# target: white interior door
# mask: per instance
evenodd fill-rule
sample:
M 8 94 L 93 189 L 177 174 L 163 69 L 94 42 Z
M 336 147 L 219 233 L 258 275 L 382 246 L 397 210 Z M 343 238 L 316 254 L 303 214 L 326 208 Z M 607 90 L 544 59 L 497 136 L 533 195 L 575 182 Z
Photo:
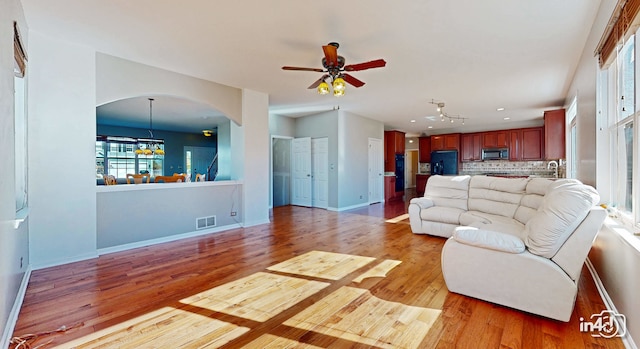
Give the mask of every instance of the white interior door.
M 383 174 L 384 166 L 384 155 L 382 145 L 382 140 L 380 139 L 369 138 L 368 153 L 368 170 L 369 176 L 368 180 L 369 192 L 369 203 L 373 203 L 382 202 L 384 195 L 383 196 L 384 180 Z
M 312 193 L 312 206 L 320 208 L 328 208 L 328 181 L 329 177 L 328 168 L 328 138 L 318 138 L 312 140 L 311 150 L 312 162 L 312 183 L 313 188 Z
M 305 206 L 309 207 L 312 206 L 312 193 L 311 162 L 311 137 L 306 137 L 304 138 L 295 138 L 292 142 L 292 163 L 293 173 L 292 194 L 291 203 L 294 205 Z

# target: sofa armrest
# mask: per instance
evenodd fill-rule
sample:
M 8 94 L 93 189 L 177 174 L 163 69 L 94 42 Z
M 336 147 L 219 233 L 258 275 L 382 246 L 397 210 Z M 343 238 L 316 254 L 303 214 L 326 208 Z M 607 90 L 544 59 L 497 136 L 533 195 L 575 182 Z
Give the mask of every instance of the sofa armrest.
M 434 202 L 430 199 L 425 197 L 417 197 L 419 198 L 414 198 L 410 200 L 410 204 L 414 204 L 418 205 L 421 209 L 425 209 L 434 206 Z
M 525 251 L 525 244 L 521 239 L 513 235 L 493 231 L 483 230 L 472 227 L 463 226 L 455 228 L 452 238 L 461 243 L 482 248 L 516 254 L 521 253 Z

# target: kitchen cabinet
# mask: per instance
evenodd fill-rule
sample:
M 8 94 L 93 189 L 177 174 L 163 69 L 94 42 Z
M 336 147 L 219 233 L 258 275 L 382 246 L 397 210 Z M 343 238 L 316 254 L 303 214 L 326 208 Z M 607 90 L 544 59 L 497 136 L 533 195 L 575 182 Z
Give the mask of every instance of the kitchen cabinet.
M 559 109 L 544 112 L 544 158 L 548 160 L 557 159 L 565 159 L 565 140 L 566 136 L 565 127 L 565 109 Z
M 472 161 L 478 161 L 482 160 L 481 154 L 482 152 L 482 133 L 469 133 L 461 135 L 461 161 L 465 162 Z
M 395 154 L 404 155 L 405 151 L 405 132 L 397 131 L 393 131 L 385 131 L 384 135 L 385 139 L 384 143 L 385 145 L 385 151 L 384 164 L 385 172 L 395 172 Z
M 448 150 L 454 150 L 459 151 L 460 145 L 460 133 L 453 134 L 449 134 L 437 135 L 431 136 L 431 151 Z
M 533 127 L 535 128 L 515 129 L 509 131 L 509 160 L 515 161 L 519 161 L 542 160 L 544 156 L 544 127 Z
M 430 137 L 420 137 L 419 140 L 419 162 L 422 163 L 430 163 L 431 159 L 431 141 Z
M 418 197 L 420 197 L 424 196 L 427 181 L 430 176 L 431 175 L 425 174 L 416 174 L 416 193 Z
M 507 148 L 509 145 L 509 134 L 507 130 L 502 130 L 498 131 L 494 131 L 484 132 L 482 135 L 482 148 Z
M 396 180 L 395 176 L 391 176 L 387 175 L 388 176 L 384 176 L 384 197 L 385 201 L 391 201 L 397 199 L 396 191 L 395 188 L 395 184 Z

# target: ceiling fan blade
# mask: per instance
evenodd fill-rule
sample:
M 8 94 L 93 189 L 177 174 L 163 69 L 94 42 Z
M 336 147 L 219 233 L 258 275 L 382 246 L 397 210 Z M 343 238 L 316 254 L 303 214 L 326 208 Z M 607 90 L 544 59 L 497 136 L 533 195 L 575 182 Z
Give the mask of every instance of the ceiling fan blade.
M 342 74 L 343 79 L 348 83 L 358 88 L 364 85 L 365 83 L 362 81 L 348 74 Z
M 357 64 L 347 65 L 344 68 L 345 71 L 357 71 L 375 68 L 383 67 L 386 65 L 386 61 L 383 60 L 385 59 L 379 59 L 371 61 Z
M 313 89 L 317 88 L 320 84 L 322 82 L 330 75 L 326 74 L 309 86 L 308 89 Z
M 299 67 L 283 66 L 282 69 L 284 70 L 303 71 L 309 71 L 320 72 L 324 72 L 324 69 L 318 68 L 311 68 Z
M 335 67 L 338 66 L 338 60 L 337 47 L 333 45 L 325 45 L 324 44 L 323 49 L 325 55 L 326 63 L 327 66 L 331 66 Z

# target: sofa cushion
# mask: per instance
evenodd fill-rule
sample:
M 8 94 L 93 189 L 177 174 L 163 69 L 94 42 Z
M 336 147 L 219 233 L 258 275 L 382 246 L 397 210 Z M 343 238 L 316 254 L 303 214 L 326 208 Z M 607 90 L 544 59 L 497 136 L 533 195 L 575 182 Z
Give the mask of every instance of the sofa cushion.
M 509 178 L 478 176 L 473 176 L 470 182 L 468 206 L 470 210 L 484 212 L 511 218 L 513 217 L 519 205 L 526 188 L 528 182 L 528 178 Z
M 431 221 L 453 224 L 459 224 L 460 222 L 459 218 L 461 214 L 466 211 L 458 208 L 450 207 L 433 206 L 429 208 L 420 210 L 420 217 L 422 220 Z
M 588 214 L 590 208 L 599 201 L 599 195 L 595 189 L 576 180 L 565 179 L 557 181 L 550 185 L 544 200 L 535 215 L 529 219 L 525 226 L 525 232 L 526 236 L 525 243 L 531 253 L 548 258 L 552 258 L 570 235 Z
M 553 182 L 552 180 L 541 178 L 531 178 L 527 185 L 525 192 L 515 213 L 514 218 L 524 225 L 537 213 L 538 209 L 543 201 L 548 188 Z
M 470 176 L 448 176 L 434 175 L 429 178 L 426 187 L 424 196 L 432 200 L 435 206 L 450 207 L 462 210 L 467 210 L 468 206 L 467 202 L 469 186 Z
M 475 211 L 468 211 L 460 214 L 460 225 L 474 227 L 479 229 L 500 232 L 516 236 L 521 239 L 525 239 L 524 225 L 516 220 L 498 215 Z
M 504 234 L 499 232 L 482 230 L 472 227 L 466 227 L 458 227 L 454 230 L 453 237 L 458 242 L 473 246 L 509 253 L 522 253 L 525 249 L 525 243 L 519 238 L 509 234 Z

